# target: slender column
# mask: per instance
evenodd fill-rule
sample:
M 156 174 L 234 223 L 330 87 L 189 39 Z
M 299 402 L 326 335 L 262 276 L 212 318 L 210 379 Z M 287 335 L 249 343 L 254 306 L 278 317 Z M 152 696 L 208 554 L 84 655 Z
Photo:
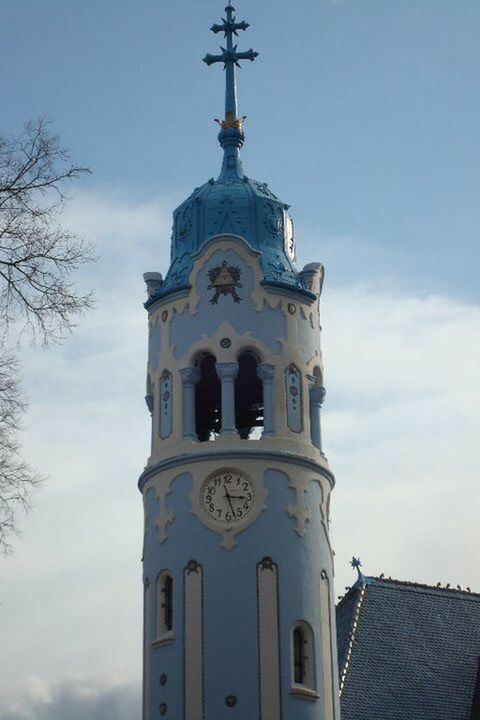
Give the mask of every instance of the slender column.
M 274 414 L 273 391 L 273 380 L 275 368 L 274 364 L 264 363 L 260 363 L 257 368 L 257 374 L 263 385 L 263 396 L 264 424 L 262 437 L 274 435 Z
M 224 436 L 237 434 L 235 423 L 234 381 L 238 373 L 239 366 L 237 362 L 227 362 L 225 363 L 216 363 L 216 368 L 217 374 L 221 381 L 221 420 L 222 424 L 220 436 Z
M 313 385 L 310 389 L 310 416 L 311 436 L 311 440 L 314 446 L 322 453 L 321 425 L 320 420 L 320 410 L 325 398 L 326 389 L 322 386 Z
M 197 435 L 195 431 L 195 386 L 200 378 L 200 370 L 196 367 L 190 366 L 180 370 L 183 387 L 183 439 L 197 440 Z

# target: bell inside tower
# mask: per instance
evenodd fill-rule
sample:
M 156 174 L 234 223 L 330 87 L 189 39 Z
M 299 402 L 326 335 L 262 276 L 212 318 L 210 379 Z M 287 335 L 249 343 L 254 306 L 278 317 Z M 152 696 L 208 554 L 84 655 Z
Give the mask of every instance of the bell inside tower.
M 219 434 L 221 429 L 221 389 L 220 380 L 217 374 L 215 366 L 216 360 L 212 354 L 205 353 L 197 359 L 196 365 L 200 371 L 200 378 L 195 388 L 195 405 L 196 431 L 199 442 L 209 441 Z
M 241 439 L 259 438 L 264 424 L 263 407 L 263 390 L 262 383 L 257 374 L 259 359 L 252 351 L 246 351 L 238 359 L 239 368 L 235 384 L 235 424 Z

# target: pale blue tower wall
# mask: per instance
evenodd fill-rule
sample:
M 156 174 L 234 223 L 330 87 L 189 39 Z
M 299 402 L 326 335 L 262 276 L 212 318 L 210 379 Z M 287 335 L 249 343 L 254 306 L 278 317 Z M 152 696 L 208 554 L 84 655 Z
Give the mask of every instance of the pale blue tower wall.
M 295 519 L 287 517 L 286 507 L 296 500 L 287 475 L 268 468 L 265 473 L 265 483 L 268 494 L 267 507 L 256 521 L 239 536 L 237 547 L 228 552 L 219 546 L 218 537 L 200 524 L 192 514 L 189 500 L 192 484 L 190 474 L 181 474 L 173 482 L 167 505 L 176 518 L 168 530 L 168 539 L 160 546 L 154 522 L 158 510 L 153 489 L 147 493 L 147 516 L 149 520 L 145 540 L 144 573 L 154 587 L 158 572 L 169 569 L 174 577 L 174 640 L 168 645 L 149 649 L 152 717 L 158 717 L 160 703 L 166 703 L 168 718 L 182 720 L 184 709 L 183 577 L 188 561 L 194 559 L 202 566 L 204 589 L 204 718 L 259 718 L 259 677 L 256 568 L 263 557 L 268 556 L 278 565 L 282 717 L 291 720 L 320 720 L 324 718 L 322 701 L 323 687 L 318 686 L 319 699 L 315 701 L 293 697 L 291 693 L 291 629 L 296 621 L 303 620 L 316 629 L 320 627 L 320 582 L 322 569 L 333 579 L 332 558 L 321 516 L 322 495 L 320 487 L 313 481 L 308 492 L 308 503 L 314 511 L 303 536 L 297 535 Z M 317 630 L 315 634 L 316 667 L 322 667 L 321 638 Z M 233 708 L 225 707 L 225 697 L 234 694 L 238 704 Z M 159 681 L 162 674 L 167 674 L 167 683 L 162 686 Z M 329 637 L 334 642 L 333 628 Z
M 147 392 L 152 410 L 152 452 L 140 484 L 145 496 L 144 576 L 151 598 L 145 645 L 147 720 L 158 717 L 161 704 L 167 718 L 185 718 L 184 572 L 191 559 L 201 566 L 203 589 L 203 709 L 199 711 L 198 720 L 223 717 L 260 719 L 259 635 L 257 564 L 267 556 L 276 564 L 278 583 L 278 633 L 282 720 L 337 720 L 336 675 L 332 553 L 328 533 L 328 507 L 333 478 L 322 450 L 311 442 L 309 388 L 323 381 L 318 298 L 322 282 L 320 266 L 309 266 L 310 292 L 304 294 L 265 284 L 258 254 L 242 238 L 225 235 L 211 239 L 195 257 L 188 290 L 158 300 L 150 306 L 150 330 Z M 244 440 L 236 436 L 200 443 L 184 437 L 184 406 L 186 394 L 181 371 L 194 365 L 201 352 L 211 352 L 219 363 L 236 363 L 243 350 L 251 350 L 273 370 L 273 435 Z M 234 537 L 234 547 L 222 548 L 222 534 L 205 526 L 196 501 L 199 484 L 212 468 L 233 467 L 250 474 L 252 466 L 267 494 L 257 517 Z M 292 627 L 300 620 L 313 629 L 315 644 L 315 699 L 292 694 Z M 174 637 L 166 643 L 155 644 L 156 577 L 167 569 L 174 579 Z M 235 289 L 240 302 L 234 302 L 232 294 L 221 295 L 215 304 L 210 271 L 224 264 L 239 269 L 241 285 Z M 293 366 L 298 370 L 301 423 L 298 430 L 289 426 L 286 370 Z M 173 378 L 168 401 L 172 431 L 166 439 L 161 437 L 159 416 L 164 404 L 157 400 L 165 371 Z M 325 656 L 320 588 L 322 570 L 329 580 L 329 611 L 328 652 Z M 324 689 L 323 667 L 328 662 L 334 677 Z M 324 692 L 331 693 L 332 713 L 326 714 Z M 237 698 L 235 707 L 227 707 L 224 699 L 231 694 Z M 159 684 L 162 675 L 167 677 L 166 684 Z

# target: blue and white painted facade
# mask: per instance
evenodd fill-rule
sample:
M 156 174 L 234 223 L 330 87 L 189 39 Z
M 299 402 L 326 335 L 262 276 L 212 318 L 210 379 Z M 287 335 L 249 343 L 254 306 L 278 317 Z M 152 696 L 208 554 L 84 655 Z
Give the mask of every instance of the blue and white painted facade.
M 205 56 L 206 63 L 224 62 L 227 72 L 226 113 L 218 136 L 225 156 L 219 178 L 201 187 L 175 211 L 171 267 L 164 281 L 158 273 L 146 273 L 150 335 L 146 400 L 152 416 L 152 451 L 139 482 L 145 506 L 144 573 L 144 720 L 166 717 L 175 720 L 339 720 L 332 553 L 329 536 L 329 502 L 334 480 L 321 446 L 320 407 L 324 396 L 319 314 L 323 267 L 310 263 L 300 272 L 295 268 L 293 226 L 285 205 L 264 185 L 244 176 L 239 154 L 244 138 L 236 100 L 235 61 L 255 58 L 255 52 L 237 53 L 231 36 L 248 25 L 236 21 L 230 4 L 223 23 L 211 29 L 226 34 L 226 47 L 219 56 Z M 256 359 L 255 382 L 261 383 L 263 424 L 247 438 L 238 425 L 238 362 L 246 352 Z M 200 359 L 212 355 L 221 399 L 218 428 L 202 443 L 197 435 L 196 395 L 202 372 Z M 293 640 L 296 628 L 305 640 L 302 670 L 295 670 Z M 205 500 L 214 482 L 219 508 Z

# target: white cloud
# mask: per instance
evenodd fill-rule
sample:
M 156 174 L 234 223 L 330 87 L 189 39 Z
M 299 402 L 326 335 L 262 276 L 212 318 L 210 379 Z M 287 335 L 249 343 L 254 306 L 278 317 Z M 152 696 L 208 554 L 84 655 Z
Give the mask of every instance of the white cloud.
M 352 553 L 364 555 L 365 571 L 425 582 L 443 581 L 480 588 L 480 575 L 471 553 L 480 541 L 476 510 L 479 504 L 477 434 L 480 423 L 480 307 L 443 297 L 407 297 L 360 287 L 325 292 L 324 339 L 329 395 L 325 410 L 324 432 L 327 451 L 338 480 L 333 502 L 339 592 L 354 577 L 346 565 Z
M 4 705 L 0 720 L 84 719 L 130 720 L 139 716 L 121 714 L 134 700 L 117 703 L 118 697 L 136 697 L 136 688 L 124 689 L 132 680 L 138 688 L 141 663 L 141 576 L 142 508 L 136 482 L 148 453 L 149 423 L 144 401 L 147 332 L 142 271 L 168 267 L 171 202 L 160 199 L 140 204 L 110 194 L 84 193 L 72 204 L 68 218 L 73 229 L 97 239 L 101 259 L 84 273 L 83 282 L 98 287 L 98 306 L 82 323 L 76 336 L 46 352 L 26 352 L 25 365 L 31 407 L 27 417 L 26 449 L 30 458 L 49 476 L 13 558 L 3 562 L 1 598 L 2 648 L 9 661 L 0 678 L 0 692 Z M 353 553 L 362 555 L 366 571 L 433 583 L 438 579 L 480 588 L 480 575 L 469 557 L 478 544 L 478 465 L 476 428 L 480 426 L 479 372 L 480 360 L 480 308 L 446 297 L 422 297 L 365 286 L 330 287 L 327 274 L 322 313 L 327 389 L 324 423 L 325 449 L 338 480 L 333 499 L 333 531 L 337 554 L 337 592 L 354 578 L 346 563 Z M 70 676 L 118 677 L 116 684 L 63 679 Z M 27 676 L 39 677 L 24 691 Z
M 127 720 L 138 720 L 141 714 L 141 701 L 139 687 L 112 681 L 100 681 L 89 678 L 69 678 L 57 684 L 48 684 L 36 677 L 29 677 L 20 698 L 0 711 L 0 720 L 67 720 Z

